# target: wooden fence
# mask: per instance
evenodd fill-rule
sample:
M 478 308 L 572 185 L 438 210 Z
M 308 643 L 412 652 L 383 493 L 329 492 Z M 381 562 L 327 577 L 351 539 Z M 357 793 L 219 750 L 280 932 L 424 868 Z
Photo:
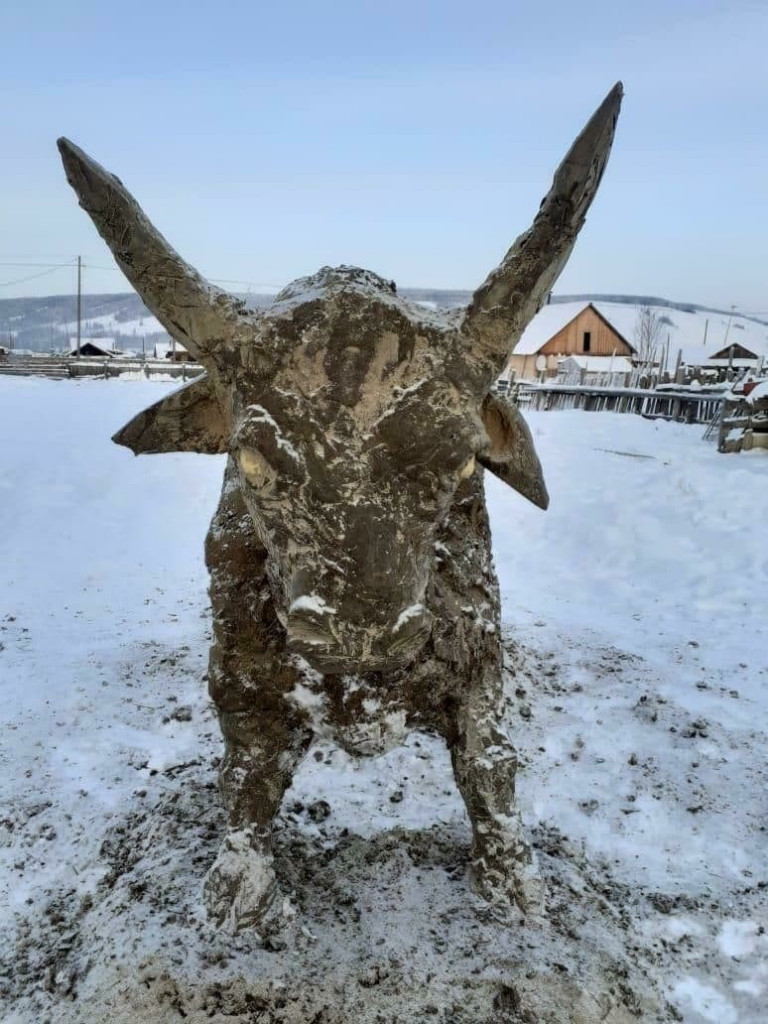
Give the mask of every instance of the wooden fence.
M 689 423 L 708 424 L 717 417 L 723 400 L 723 391 L 703 391 L 664 387 L 652 390 L 639 388 L 605 387 L 586 385 L 544 383 L 540 384 L 521 384 L 515 389 L 517 402 L 521 407 L 540 410 L 580 409 L 590 411 L 608 411 L 639 414 L 647 418 L 661 418 Z
M 168 360 L 150 360 L 111 358 L 107 359 L 46 356 L 11 356 L 0 361 L 0 374 L 15 376 L 39 376 L 55 379 L 66 379 L 84 377 L 150 379 L 162 376 L 189 380 L 203 373 L 203 367 L 193 363 L 175 363 Z

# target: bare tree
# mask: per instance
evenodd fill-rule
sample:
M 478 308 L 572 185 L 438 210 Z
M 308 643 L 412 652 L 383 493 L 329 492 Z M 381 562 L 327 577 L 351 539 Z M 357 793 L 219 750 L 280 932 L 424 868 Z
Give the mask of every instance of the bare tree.
M 642 305 L 637 308 L 637 318 L 634 331 L 634 341 L 637 354 L 636 358 L 640 366 L 645 369 L 650 369 L 656 361 L 659 347 L 659 342 L 662 326 L 661 317 L 656 309 L 648 305 Z

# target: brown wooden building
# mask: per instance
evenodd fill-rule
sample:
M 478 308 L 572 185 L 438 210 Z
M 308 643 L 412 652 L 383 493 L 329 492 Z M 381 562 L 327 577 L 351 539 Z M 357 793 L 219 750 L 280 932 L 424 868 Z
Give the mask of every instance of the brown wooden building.
M 554 376 L 557 372 L 559 361 L 569 355 L 604 357 L 607 371 L 612 357 L 621 356 L 631 359 L 636 353 L 635 348 L 592 303 L 553 303 L 543 307 L 526 330 L 515 348 L 504 376 L 512 376 L 516 379 L 538 379 L 541 375 Z
M 185 347 L 180 342 L 171 340 L 167 342 L 164 341 L 155 343 L 153 350 L 154 357 L 160 359 L 167 359 L 175 363 L 179 363 L 194 362 L 193 357 Z

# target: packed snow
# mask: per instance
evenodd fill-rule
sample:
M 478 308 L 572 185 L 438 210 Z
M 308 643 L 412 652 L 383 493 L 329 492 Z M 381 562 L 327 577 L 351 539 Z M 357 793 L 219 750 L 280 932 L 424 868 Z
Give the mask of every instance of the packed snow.
M 768 500 L 768 452 L 719 455 L 695 427 L 604 413 L 531 413 L 528 417 L 550 490 L 551 508 L 544 514 L 486 474 L 502 600 L 508 671 L 508 724 L 520 752 L 519 801 L 548 889 L 548 919 L 535 926 L 491 912 L 467 887 L 468 824 L 442 743 L 419 734 L 380 759 L 353 760 L 324 739 L 310 753 L 284 803 L 276 838 L 276 868 L 294 909 L 284 932 L 260 944 L 252 936 L 222 937 L 204 919 L 199 888 L 225 828 L 214 781 L 221 740 L 204 682 L 210 627 L 202 543 L 221 488 L 222 458 L 179 454 L 137 459 L 108 440 L 127 419 L 171 389 L 166 382 L 0 380 L 0 684 L 2 695 L 0 850 L 0 1017 L 9 1024 L 191 1020 L 304 1022 L 434 1020 L 460 1024 L 545 1019 L 539 977 L 559 1006 L 576 1000 L 576 982 L 594 994 L 593 1020 L 681 1020 L 689 1024 L 761 1024 L 768 1004 L 768 779 L 768 619 L 763 601 L 768 560 L 760 521 Z M 599 1016 L 597 1009 L 609 997 L 629 1016 Z

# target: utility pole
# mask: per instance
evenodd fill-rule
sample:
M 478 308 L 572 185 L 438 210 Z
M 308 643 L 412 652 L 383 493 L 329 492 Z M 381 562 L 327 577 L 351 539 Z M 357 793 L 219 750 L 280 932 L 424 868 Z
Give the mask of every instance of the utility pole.
M 81 341 L 81 277 L 82 265 L 81 256 L 77 256 L 77 263 L 77 335 L 76 350 L 77 358 L 80 359 Z
M 726 344 L 727 346 L 729 332 L 732 320 L 736 307 L 735 305 L 731 305 L 731 312 L 728 319 L 727 324 L 725 335 L 724 344 L 724 348 Z

